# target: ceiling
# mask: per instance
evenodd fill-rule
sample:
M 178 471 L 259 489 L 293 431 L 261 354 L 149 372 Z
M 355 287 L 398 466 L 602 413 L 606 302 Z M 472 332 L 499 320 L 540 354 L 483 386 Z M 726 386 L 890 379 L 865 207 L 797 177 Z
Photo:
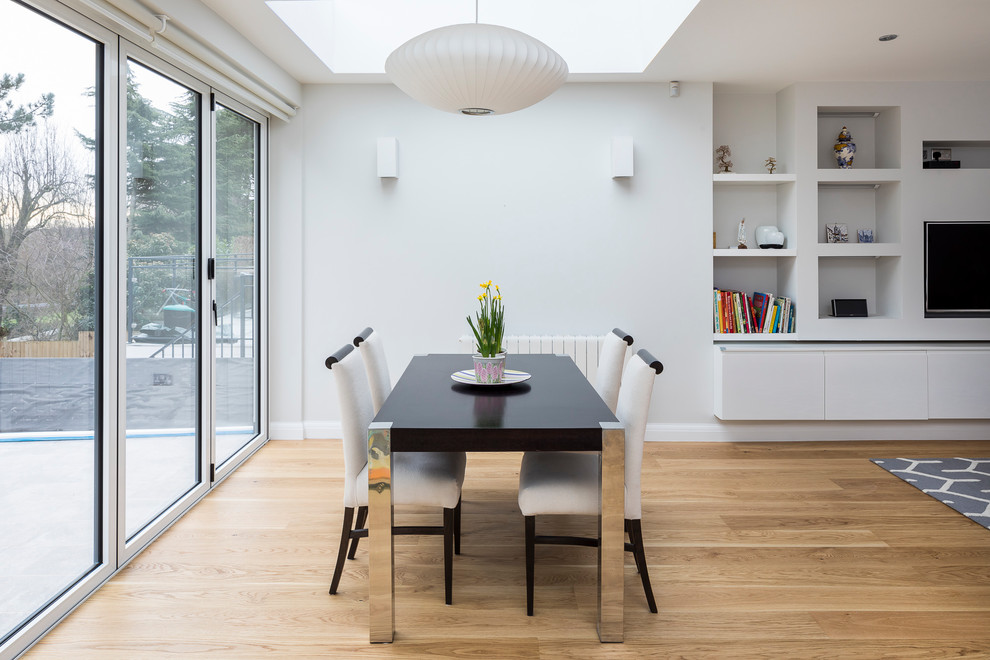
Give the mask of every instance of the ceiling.
M 990 2 L 983 0 L 828 0 L 701 0 L 643 73 L 599 74 L 571 74 L 569 82 L 658 82 L 671 80 L 715 82 L 719 91 L 773 92 L 800 81 L 990 81 Z M 328 69 L 262 0 L 201 0 L 301 83 L 388 82 L 384 74 L 335 74 Z M 900 35 L 895 41 L 880 43 L 877 37 L 891 32 Z

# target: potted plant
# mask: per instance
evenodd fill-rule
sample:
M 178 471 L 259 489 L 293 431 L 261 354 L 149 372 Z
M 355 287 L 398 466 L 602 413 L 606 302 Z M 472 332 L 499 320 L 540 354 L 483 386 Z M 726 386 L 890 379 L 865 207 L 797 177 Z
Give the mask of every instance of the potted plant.
M 501 383 L 504 375 L 505 352 L 502 344 L 504 333 L 504 309 L 500 289 L 496 284 L 492 293 L 492 280 L 480 285 L 485 292 L 477 297 L 480 304 L 480 311 L 476 313 L 476 323 L 470 316 L 466 317 L 474 335 L 477 352 L 474 356 L 475 376 L 478 383 Z

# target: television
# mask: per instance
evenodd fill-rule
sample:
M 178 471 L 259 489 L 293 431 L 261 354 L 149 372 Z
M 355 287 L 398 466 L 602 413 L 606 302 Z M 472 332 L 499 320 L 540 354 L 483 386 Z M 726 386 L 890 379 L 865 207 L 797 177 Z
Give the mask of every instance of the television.
M 957 318 L 974 317 L 990 317 L 990 221 L 959 222 L 955 221 L 930 221 L 924 223 L 925 239 L 925 317 L 953 317 Z

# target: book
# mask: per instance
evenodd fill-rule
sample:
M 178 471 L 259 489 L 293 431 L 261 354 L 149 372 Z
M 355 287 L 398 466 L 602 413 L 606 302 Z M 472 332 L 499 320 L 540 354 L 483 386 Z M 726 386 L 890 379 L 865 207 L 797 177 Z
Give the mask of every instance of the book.
M 764 306 L 764 315 L 761 332 L 766 333 L 771 332 L 771 328 L 775 298 L 772 294 L 768 294 Z

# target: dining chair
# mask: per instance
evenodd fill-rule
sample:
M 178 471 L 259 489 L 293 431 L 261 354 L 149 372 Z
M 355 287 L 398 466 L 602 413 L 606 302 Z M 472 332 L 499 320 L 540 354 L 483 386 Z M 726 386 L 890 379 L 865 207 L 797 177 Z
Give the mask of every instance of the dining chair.
M 598 539 L 572 536 L 536 536 L 536 515 L 599 515 L 599 456 L 594 453 L 562 452 L 526 452 L 522 461 L 519 480 L 518 503 L 525 520 L 527 599 L 527 614 L 532 616 L 534 607 L 535 544 L 576 545 L 598 547 Z M 642 533 L 641 476 L 644 437 L 655 377 L 663 371 L 663 365 L 645 349 L 641 349 L 627 363 L 622 375 L 622 386 L 618 397 L 616 415 L 624 427 L 625 439 L 625 506 L 624 525 L 630 541 L 624 544 L 625 551 L 631 552 L 640 575 L 650 612 L 658 612 L 649 578 Z
M 380 334 L 371 327 L 367 327 L 353 339 L 353 345 L 360 350 L 370 388 L 375 413 L 377 414 L 392 388 L 388 367 Z
M 611 411 L 615 413 L 626 356 L 627 348 L 633 344 L 633 337 L 619 328 L 614 328 L 605 336 L 599 357 L 597 373 L 593 384 L 596 390 L 608 406 Z
M 362 527 L 367 516 L 368 496 L 368 428 L 374 417 L 374 408 L 366 375 L 352 344 L 347 344 L 326 359 L 325 364 L 334 374 L 340 403 L 344 456 L 344 515 L 336 562 L 329 593 L 336 594 L 348 548 L 348 542 L 367 537 L 369 531 Z M 403 452 L 392 455 L 393 484 L 393 503 L 398 505 L 437 506 L 443 508 L 443 526 L 393 526 L 392 535 L 443 535 L 446 604 L 452 604 L 452 560 L 455 532 L 455 510 L 460 500 L 466 462 L 464 452 Z M 365 511 L 360 524 L 352 528 L 355 508 Z
M 376 415 L 391 392 L 392 386 L 381 334 L 370 327 L 365 327 L 353 340 L 353 345 L 358 348 L 363 361 L 368 383 L 370 387 L 374 413 Z M 460 555 L 461 515 L 462 507 L 459 499 L 454 512 L 454 554 Z M 355 527 L 364 527 L 368 513 L 367 507 L 359 507 Z M 359 537 L 354 537 L 347 558 L 354 559 L 359 542 Z M 461 460 L 466 461 L 466 453 L 460 452 L 465 457 Z

